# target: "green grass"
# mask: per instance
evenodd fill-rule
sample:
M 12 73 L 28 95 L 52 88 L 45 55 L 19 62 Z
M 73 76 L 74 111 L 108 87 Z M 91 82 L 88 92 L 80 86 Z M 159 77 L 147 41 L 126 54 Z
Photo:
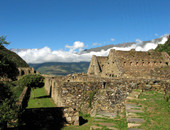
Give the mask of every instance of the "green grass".
M 140 96 L 139 98 L 145 100 L 137 101 L 131 101 L 143 106 L 144 108 L 144 113 L 139 113 L 140 117 L 141 115 L 144 120 L 145 118 L 145 124 L 144 122 L 140 128 L 148 130 L 166 130 L 170 129 L 170 102 L 166 102 L 163 97 L 164 96 L 163 92 L 158 92 L 151 91 L 147 92 L 143 92 Z
M 27 109 L 28 108 L 40 108 L 45 107 L 43 108 L 50 107 L 55 107 L 55 105 L 52 101 L 50 97 L 49 98 L 45 91 L 44 87 L 40 88 L 36 88 L 34 91 L 35 95 L 35 99 L 34 100 L 33 91 L 31 91 L 30 99 L 29 100 Z

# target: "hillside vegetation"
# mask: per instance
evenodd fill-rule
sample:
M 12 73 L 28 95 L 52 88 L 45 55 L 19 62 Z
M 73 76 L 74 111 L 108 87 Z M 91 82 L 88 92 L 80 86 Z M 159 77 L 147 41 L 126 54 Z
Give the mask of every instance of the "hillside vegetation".
M 6 36 L 0 36 L 0 79 L 4 79 L 3 80 L 7 78 L 8 79 L 10 79 L 15 80 L 17 75 L 18 75 L 18 67 L 28 67 L 28 64 L 20 57 L 15 53 L 5 48 L 4 45 L 8 45 L 11 43 L 6 41 Z
M 19 56 L 15 53 L 7 49 L 3 46 L 0 46 L 0 58 L 2 59 L 0 59 L 2 63 L 2 60 L 7 60 L 11 62 L 16 64 L 16 67 L 29 67 L 27 63 Z
M 82 73 L 82 72 L 86 73 L 88 69 L 89 65 L 89 62 L 85 62 L 71 63 L 66 63 L 56 62 L 52 62 L 50 63 L 34 64 L 29 64 L 31 68 L 32 67 L 37 71 L 43 74 L 56 75 L 66 75 L 74 73 Z
M 169 37 L 165 44 L 159 44 L 155 50 L 155 51 L 160 52 L 167 52 L 170 56 L 170 34 Z

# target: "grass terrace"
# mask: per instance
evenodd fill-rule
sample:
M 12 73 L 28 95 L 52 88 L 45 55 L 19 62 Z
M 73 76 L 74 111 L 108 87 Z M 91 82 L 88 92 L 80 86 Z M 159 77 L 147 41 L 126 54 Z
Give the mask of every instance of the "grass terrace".
M 44 87 L 40 88 L 38 88 L 34 89 L 35 98 L 34 99 L 33 92 L 32 90 L 31 93 L 27 108 L 41 108 L 45 107 L 43 108 L 52 107 L 56 107 L 52 100 L 46 93 Z

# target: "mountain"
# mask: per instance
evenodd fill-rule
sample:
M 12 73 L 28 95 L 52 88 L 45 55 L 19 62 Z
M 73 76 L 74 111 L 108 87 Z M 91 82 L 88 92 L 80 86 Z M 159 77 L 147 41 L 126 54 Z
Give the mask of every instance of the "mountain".
M 102 51 L 100 50 L 105 50 L 105 51 L 109 49 L 114 47 L 125 48 L 129 47 L 133 45 L 138 45 L 136 46 L 144 47 L 147 43 L 151 43 L 156 44 L 156 45 L 162 41 L 164 37 L 160 37 L 162 38 L 159 38 L 148 41 L 133 42 L 119 43 L 115 45 L 112 44 L 108 45 L 95 48 L 87 49 L 84 50 L 83 53 L 98 52 Z M 166 38 L 168 35 L 165 35 Z
M 111 44 L 109 45 L 99 47 L 95 48 L 87 49 L 80 53 L 71 52 L 63 51 L 59 51 L 57 50 L 53 51 L 49 48 L 47 47 L 39 49 L 10 49 L 13 51 L 21 55 L 23 59 L 28 60 L 26 61 L 33 64 L 28 64 L 32 67 L 39 72 L 43 74 L 63 75 L 71 74 L 72 73 L 76 73 L 87 72 L 87 71 L 89 64 L 92 55 L 103 56 L 107 56 L 111 48 L 118 50 L 121 50 L 128 51 L 132 49 L 136 49 L 136 51 L 147 51 L 151 49 L 155 49 L 159 44 L 164 44 L 167 40 L 167 36 L 169 35 L 164 35 L 163 37 L 148 41 L 143 41 L 137 40 L 137 42 L 132 42 L 120 43 L 116 45 Z
M 33 64 L 29 64 L 29 66 L 34 68 L 37 71 L 42 74 L 57 75 L 66 75 L 74 73 L 83 73 L 81 72 L 87 73 L 88 68 L 89 66 L 89 62 L 80 62 L 76 63 L 74 62 L 70 63 L 54 62 L 49 62 L 49 63 Z
M 12 62 L 16 64 L 17 67 L 29 67 L 27 63 L 18 55 L 14 52 L 7 49 L 3 46 L 0 46 L 0 57 L 3 58 L 7 59 L 7 60 Z
M 1 44 L 0 49 L 0 80 L 6 79 L 10 79 L 15 80 L 17 75 L 18 75 L 18 69 L 16 68 L 21 67 L 28 67 L 28 64 L 20 57 L 15 53 L 7 49 L 3 46 Z

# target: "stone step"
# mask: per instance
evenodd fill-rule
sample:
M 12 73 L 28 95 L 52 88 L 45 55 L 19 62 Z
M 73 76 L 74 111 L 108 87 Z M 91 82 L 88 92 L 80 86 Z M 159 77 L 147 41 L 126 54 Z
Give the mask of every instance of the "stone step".
M 126 116 L 127 117 L 131 118 L 129 117 L 133 118 L 131 117 L 135 118 L 140 117 L 142 116 L 135 114 L 137 113 L 128 113 L 127 111 Z
M 125 108 L 128 109 L 141 109 L 143 107 L 140 107 L 135 104 L 125 104 Z
M 136 128 L 128 128 L 128 130 L 142 130 L 144 129 Z
M 140 118 L 127 118 L 127 122 L 130 123 L 141 123 L 145 122 L 145 120 Z
M 94 125 L 90 127 L 90 130 L 98 130 L 96 129 L 102 130 L 102 128 L 103 127 Z
M 134 97 L 129 96 L 125 99 L 128 100 L 138 100 L 139 101 L 143 99 L 139 99 Z
M 143 110 L 139 110 L 131 109 L 126 109 L 126 112 L 129 113 L 143 113 Z
M 100 112 L 98 112 L 96 116 L 97 117 L 103 118 L 104 117 L 111 118 L 112 119 L 116 117 L 117 115 L 116 111 L 115 113 L 106 112 L 102 111 Z
M 118 130 L 118 128 L 110 127 L 106 127 L 110 130 Z
M 108 127 L 114 127 L 116 125 L 114 123 L 110 123 L 102 122 L 98 122 L 94 123 L 96 124 Z
M 131 123 L 126 124 L 128 125 L 128 128 L 132 128 L 141 126 L 141 124 Z

